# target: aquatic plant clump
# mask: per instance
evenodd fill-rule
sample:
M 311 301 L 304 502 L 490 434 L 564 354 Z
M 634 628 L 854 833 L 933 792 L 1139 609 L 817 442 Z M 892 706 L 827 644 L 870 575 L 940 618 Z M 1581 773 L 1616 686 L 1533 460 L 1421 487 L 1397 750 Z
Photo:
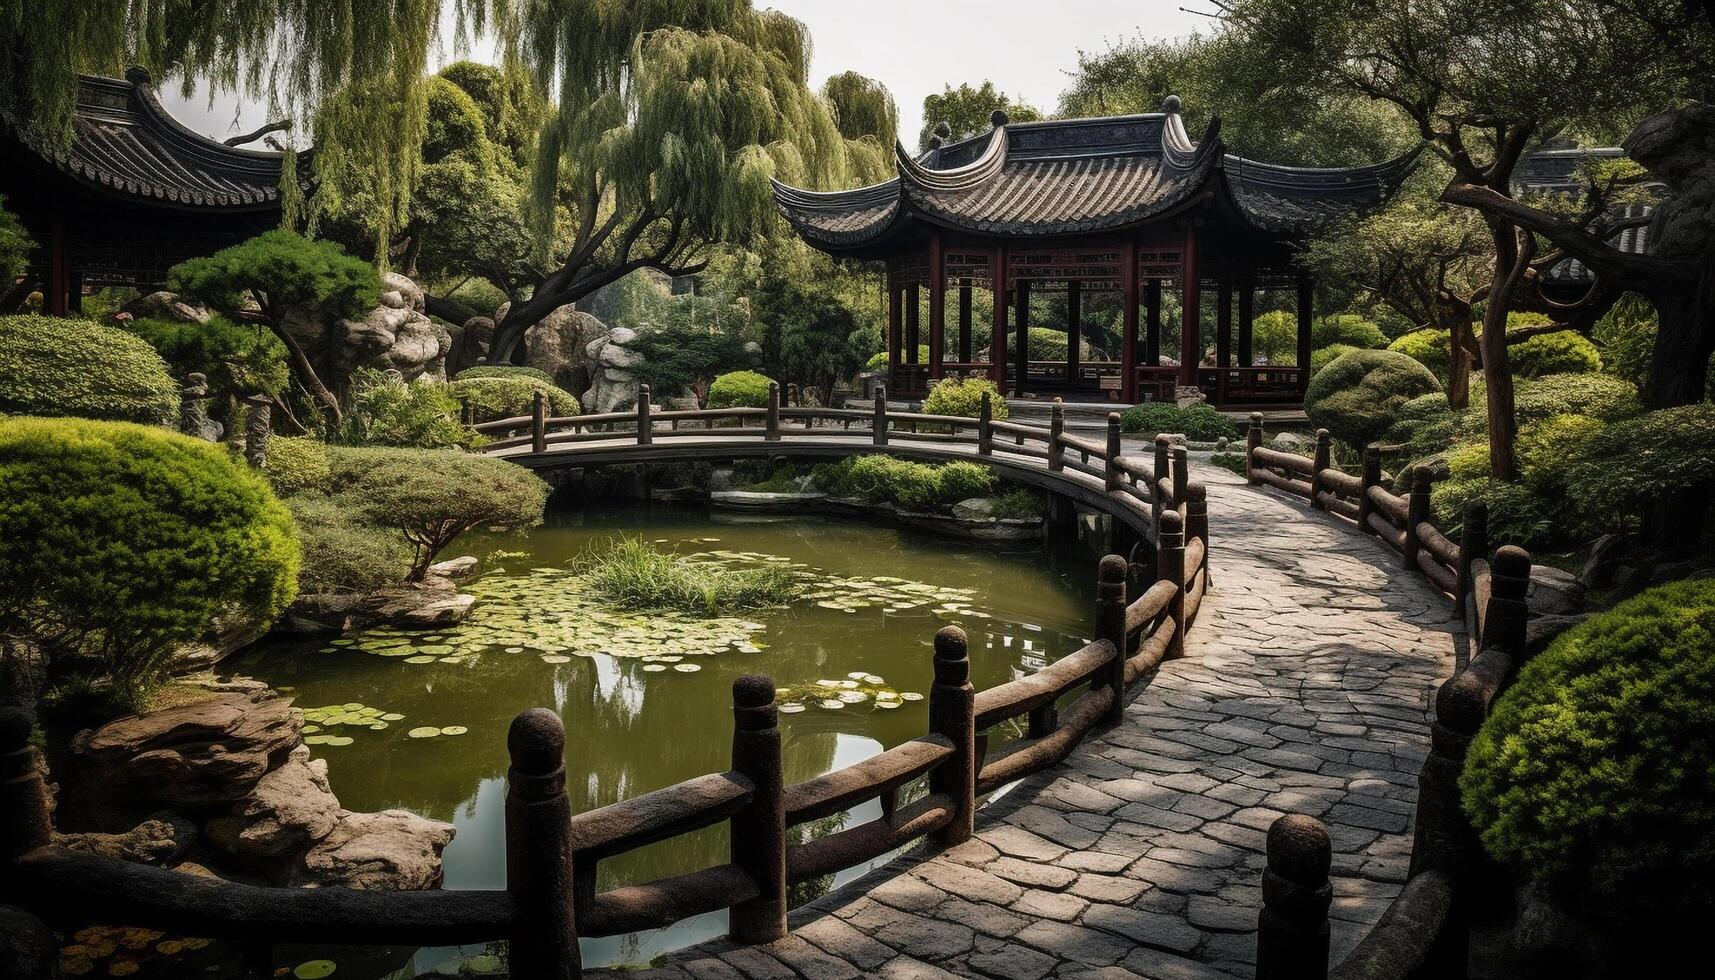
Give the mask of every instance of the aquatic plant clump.
M 621 538 L 589 551 L 577 561 L 577 570 L 590 592 L 624 610 L 667 609 L 710 614 L 763 608 L 784 604 L 798 595 L 798 583 L 791 569 L 777 565 L 735 568 L 666 552 L 640 538 Z
M 847 673 L 844 678 L 822 679 L 789 687 L 778 692 L 776 700 L 782 713 L 790 714 L 802 712 L 812 707 L 827 711 L 866 707 L 872 710 L 894 710 L 906 703 L 922 701 L 925 697 L 919 692 L 901 692 L 888 685 L 882 676 L 861 671 Z

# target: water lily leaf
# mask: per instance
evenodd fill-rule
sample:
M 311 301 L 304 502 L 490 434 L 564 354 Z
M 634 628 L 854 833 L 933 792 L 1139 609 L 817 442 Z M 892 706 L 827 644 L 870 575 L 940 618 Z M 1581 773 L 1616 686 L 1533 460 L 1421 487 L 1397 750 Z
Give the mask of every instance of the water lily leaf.
M 435 662 L 437 658 L 424 655 L 426 656 L 413 656 L 405 659 L 404 663 L 413 664 L 423 664 Z
M 806 710 L 806 706 L 800 703 L 786 703 L 778 706 L 778 712 L 785 714 L 791 714 L 800 713 Z
M 701 671 L 701 666 L 696 664 L 685 664 L 683 663 L 674 665 L 673 670 L 686 673 Z
M 325 744 L 331 747 L 340 747 L 352 745 L 355 740 L 348 736 L 332 736 L 327 738 Z
M 551 664 L 560 664 L 569 663 L 572 658 L 564 655 L 542 655 L 540 659 L 544 662 Z
M 293 976 L 299 980 L 321 980 L 334 974 L 338 968 L 332 960 L 312 960 L 298 965 L 293 971 Z
M 411 729 L 407 734 L 410 738 L 416 739 L 438 737 L 441 733 L 440 727 L 426 726 Z
M 440 729 L 440 734 L 444 736 L 456 736 L 466 734 L 469 729 L 465 726 L 453 725 L 455 726 L 445 726 Z
M 402 720 L 406 717 L 403 714 L 390 712 L 380 716 L 382 721 L 389 722 L 394 722 Z
M 913 701 L 911 702 L 921 701 L 924 699 L 924 695 L 914 692 L 906 692 L 899 695 L 905 701 Z

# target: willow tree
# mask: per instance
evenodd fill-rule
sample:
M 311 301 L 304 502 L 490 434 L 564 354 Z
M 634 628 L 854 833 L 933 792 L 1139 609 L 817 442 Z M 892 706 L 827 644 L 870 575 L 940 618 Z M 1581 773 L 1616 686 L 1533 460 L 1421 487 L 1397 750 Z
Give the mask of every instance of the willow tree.
M 1615 139 L 1648 107 L 1669 107 L 1709 82 L 1686 77 L 1701 56 L 1686 47 L 1682 35 L 1708 20 L 1693 4 L 1672 0 L 1365 0 L 1333 5 L 1312 0 L 1232 0 L 1221 7 L 1233 40 L 1233 76 L 1260 94 L 1357 95 L 1389 108 L 1407 123 L 1451 172 L 1443 199 L 1468 206 L 1478 196 L 1492 205 L 1479 209 L 1493 247 L 1493 266 L 1484 302 L 1480 345 L 1486 386 L 1492 477 L 1511 481 L 1516 475 L 1514 391 L 1507 350 L 1506 318 L 1518 295 L 1540 289 L 1542 264 L 1537 239 L 1501 202 L 1513 202 L 1513 174 L 1522 157 L 1548 140 L 1567 134 Z

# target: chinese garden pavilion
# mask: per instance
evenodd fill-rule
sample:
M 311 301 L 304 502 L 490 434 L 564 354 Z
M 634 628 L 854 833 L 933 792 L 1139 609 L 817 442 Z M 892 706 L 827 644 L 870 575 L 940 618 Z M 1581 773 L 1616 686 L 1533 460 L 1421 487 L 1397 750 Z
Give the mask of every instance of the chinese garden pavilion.
M 1178 97 L 1169 96 L 1159 113 L 1012 124 L 996 111 L 991 132 L 946 145 L 937 139 L 917 158 L 896 146 L 898 176 L 883 183 L 852 190 L 817 192 L 774 184 L 779 210 L 807 243 L 833 256 L 886 260 L 889 298 L 888 391 L 903 397 L 922 395 L 935 379 L 951 374 L 985 374 L 1014 395 L 1059 395 L 1125 402 L 1174 399 L 1180 386 L 1197 386 L 1220 408 L 1300 405 L 1308 378 L 1313 285 L 1292 259 L 1309 232 L 1339 217 L 1378 208 L 1410 171 L 1416 152 L 1370 167 L 1311 169 L 1260 163 L 1225 152 L 1216 119 L 1199 141 L 1191 141 L 1180 118 Z M 1064 361 L 1030 357 L 1031 292 L 1063 292 L 1067 324 L 1080 326 L 1086 295 L 1101 289 L 1119 293 L 1118 359 L 1081 360 L 1081 329 L 1068 329 Z M 1280 301 L 1270 291 L 1289 291 L 1297 321 L 1296 355 L 1289 364 L 1259 364 L 1253 354 L 1253 314 L 1257 299 Z M 988 291 L 993 311 L 985 361 L 973 347 L 973 291 Z M 1176 303 L 1180 330 L 1176 361 L 1163 356 L 1164 307 Z M 1202 293 L 1216 290 L 1212 346 Z M 919 356 L 924 293 L 927 300 L 927 364 Z M 947 316 L 949 292 L 955 295 L 954 317 Z
M 281 224 L 282 153 L 227 146 L 192 132 L 170 116 L 156 99 L 148 72 L 133 67 L 124 79 L 81 76 L 69 143 L 38 131 L 27 118 L 0 112 L 0 192 L 39 246 L 21 283 L 0 286 L 14 303 L 22 290 L 42 289 L 45 313 L 61 314 L 78 307 L 83 286 L 123 285 L 147 289 L 164 284 L 168 268 L 187 258 L 208 254 Z

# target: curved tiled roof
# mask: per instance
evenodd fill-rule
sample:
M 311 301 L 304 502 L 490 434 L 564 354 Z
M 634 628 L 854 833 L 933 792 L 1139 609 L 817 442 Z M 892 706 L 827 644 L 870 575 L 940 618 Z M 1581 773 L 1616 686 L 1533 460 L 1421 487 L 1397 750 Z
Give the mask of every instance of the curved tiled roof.
M 1060 236 L 1126 228 L 1178 209 L 1201 191 L 1223 189 L 1212 177 L 1219 171 L 1239 216 L 1269 236 L 1298 234 L 1343 213 L 1378 206 L 1415 164 L 1416 152 L 1372 167 L 1325 169 L 1290 168 L 1254 162 L 1224 152 L 1217 119 L 1199 141 L 1192 141 L 1182 125 L 1177 98 L 1169 97 L 1160 113 L 1009 124 L 999 115 L 992 131 L 947 145 L 936 144 L 919 157 L 896 147 L 899 176 L 879 184 L 850 191 L 809 192 L 775 182 L 775 199 L 782 214 L 806 240 L 829 251 L 856 251 L 915 223 L 1010 237 Z
M 168 115 L 155 96 L 147 73 L 134 68 L 125 80 L 91 76 L 80 77 L 79 104 L 71 122 L 72 134 L 69 143 L 61 143 L 8 113 L 0 117 L 15 138 L 60 171 L 97 191 L 123 199 L 194 210 L 263 210 L 280 207 L 281 153 L 230 147 L 192 132 Z

